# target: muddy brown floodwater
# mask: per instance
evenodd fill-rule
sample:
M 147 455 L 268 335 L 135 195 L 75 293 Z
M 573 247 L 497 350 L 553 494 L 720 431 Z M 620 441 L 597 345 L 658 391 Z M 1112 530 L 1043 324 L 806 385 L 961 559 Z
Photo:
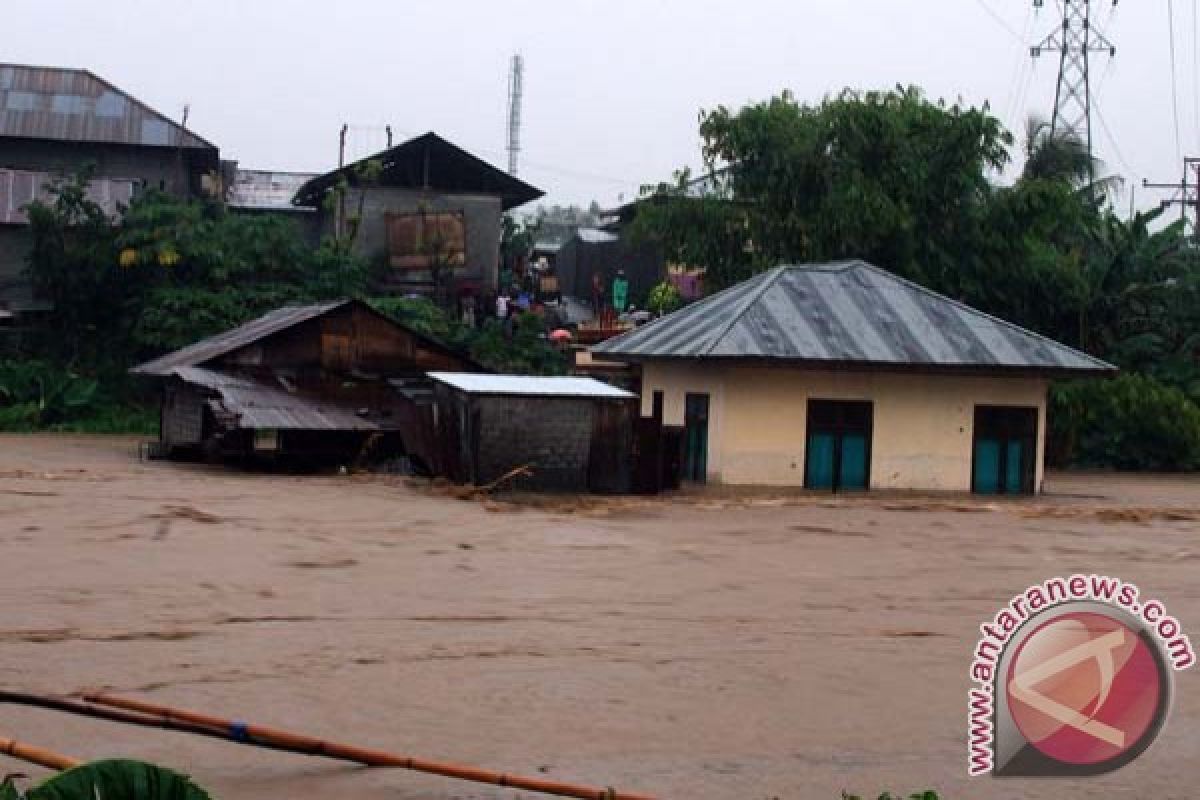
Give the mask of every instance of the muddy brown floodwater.
M 690 800 L 838 798 L 840 792 L 936 788 L 947 798 L 1193 797 L 1200 777 L 1200 669 L 1178 675 L 1175 706 L 1165 733 L 1142 759 L 1106 777 L 1061 782 L 966 780 L 966 672 L 979 626 L 1016 592 L 1047 577 L 1080 571 L 1119 575 L 1162 599 L 1200 644 L 1200 484 L 1195 477 L 1050 476 L 1048 497 L 1018 502 L 874 495 L 857 498 L 719 491 L 652 500 L 469 502 L 396 480 L 251 474 L 210 467 L 138 462 L 134 439 L 112 437 L 2 436 L 0 445 L 0 686 L 55 693 L 102 687 L 148 699 L 410 754 Z M 0 733 L 87 759 L 128 755 L 181 769 L 221 798 L 510 798 L 535 796 L 397 770 L 377 770 L 16 707 L 2 707 Z M 6 760 L 3 771 L 38 771 Z

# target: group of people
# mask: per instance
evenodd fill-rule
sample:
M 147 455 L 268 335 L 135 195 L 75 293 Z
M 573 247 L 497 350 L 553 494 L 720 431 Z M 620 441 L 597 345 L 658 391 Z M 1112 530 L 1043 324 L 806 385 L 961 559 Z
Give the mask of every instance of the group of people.
M 605 291 L 603 276 L 600 272 L 593 272 L 592 279 L 592 308 L 594 313 L 599 316 L 607 307 L 611 307 L 617 314 L 625 313 L 629 299 L 629 283 L 622 268 L 618 270 L 611 284 L 611 294 Z

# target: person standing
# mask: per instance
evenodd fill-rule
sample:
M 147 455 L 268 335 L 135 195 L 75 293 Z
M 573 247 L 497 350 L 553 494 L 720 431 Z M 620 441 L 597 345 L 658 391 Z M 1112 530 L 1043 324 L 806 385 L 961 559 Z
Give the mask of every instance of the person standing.
M 629 283 L 625 276 L 624 271 L 619 269 L 612 285 L 612 303 L 614 308 L 618 314 L 624 313 L 628 302 Z

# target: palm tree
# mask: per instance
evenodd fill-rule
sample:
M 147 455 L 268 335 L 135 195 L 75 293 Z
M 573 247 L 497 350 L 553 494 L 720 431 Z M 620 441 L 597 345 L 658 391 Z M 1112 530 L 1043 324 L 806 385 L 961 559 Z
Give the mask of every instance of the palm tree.
M 1044 180 L 1065 182 L 1086 196 L 1097 202 L 1119 189 L 1123 179 L 1117 175 L 1096 179 L 1096 173 L 1104 169 L 1103 162 L 1093 157 L 1085 143 L 1075 136 L 1055 130 L 1050 122 L 1036 114 L 1028 117 L 1024 151 L 1026 159 L 1021 177 L 1022 181 Z

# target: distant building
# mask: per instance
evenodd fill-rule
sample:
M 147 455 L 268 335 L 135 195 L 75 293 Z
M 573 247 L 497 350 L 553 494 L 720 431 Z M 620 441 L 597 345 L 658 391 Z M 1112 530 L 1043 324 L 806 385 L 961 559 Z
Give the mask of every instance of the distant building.
M 50 310 L 46 303 L 35 297 L 23 274 L 31 243 L 27 217 L 21 208 L 36 198 L 47 198 L 43 186 L 56 178 L 69 177 L 89 165 L 95 170 L 89 194 L 114 216 L 141 188 L 157 188 L 182 199 L 211 189 L 220 168 L 218 148 L 87 70 L 0 64 L 0 318 Z
M 650 246 L 634 245 L 621 227 L 610 229 L 580 228 L 558 251 L 556 261 L 560 290 L 563 294 L 584 301 L 590 301 L 594 276 L 598 276 L 606 294 L 606 301 L 611 303 L 611 287 L 618 270 L 624 271 L 629 284 L 629 295 L 631 303 L 643 308 L 650 291 L 666 278 L 666 263 L 660 252 Z
M 593 357 L 642 365 L 642 414 L 683 432 L 683 477 L 694 481 L 847 490 L 877 488 L 1019 493 L 1040 492 L 1043 474 L 1047 387 L 1053 377 L 1114 374 L 1111 365 L 911 283 L 859 260 L 834 264 L 779 267 L 594 348 Z
M 542 196 L 543 192 L 481 160 L 435 134 L 428 133 L 309 181 L 297 190 L 293 204 L 316 210 L 323 234 L 354 238 L 354 250 L 364 257 L 387 265 L 387 277 L 384 288 L 397 294 L 416 293 L 429 295 L 472 296 L 493 295 L 497 288 L 503 213 Z M 364 179 L 370 167 L 379 166 L 378 176 Z

